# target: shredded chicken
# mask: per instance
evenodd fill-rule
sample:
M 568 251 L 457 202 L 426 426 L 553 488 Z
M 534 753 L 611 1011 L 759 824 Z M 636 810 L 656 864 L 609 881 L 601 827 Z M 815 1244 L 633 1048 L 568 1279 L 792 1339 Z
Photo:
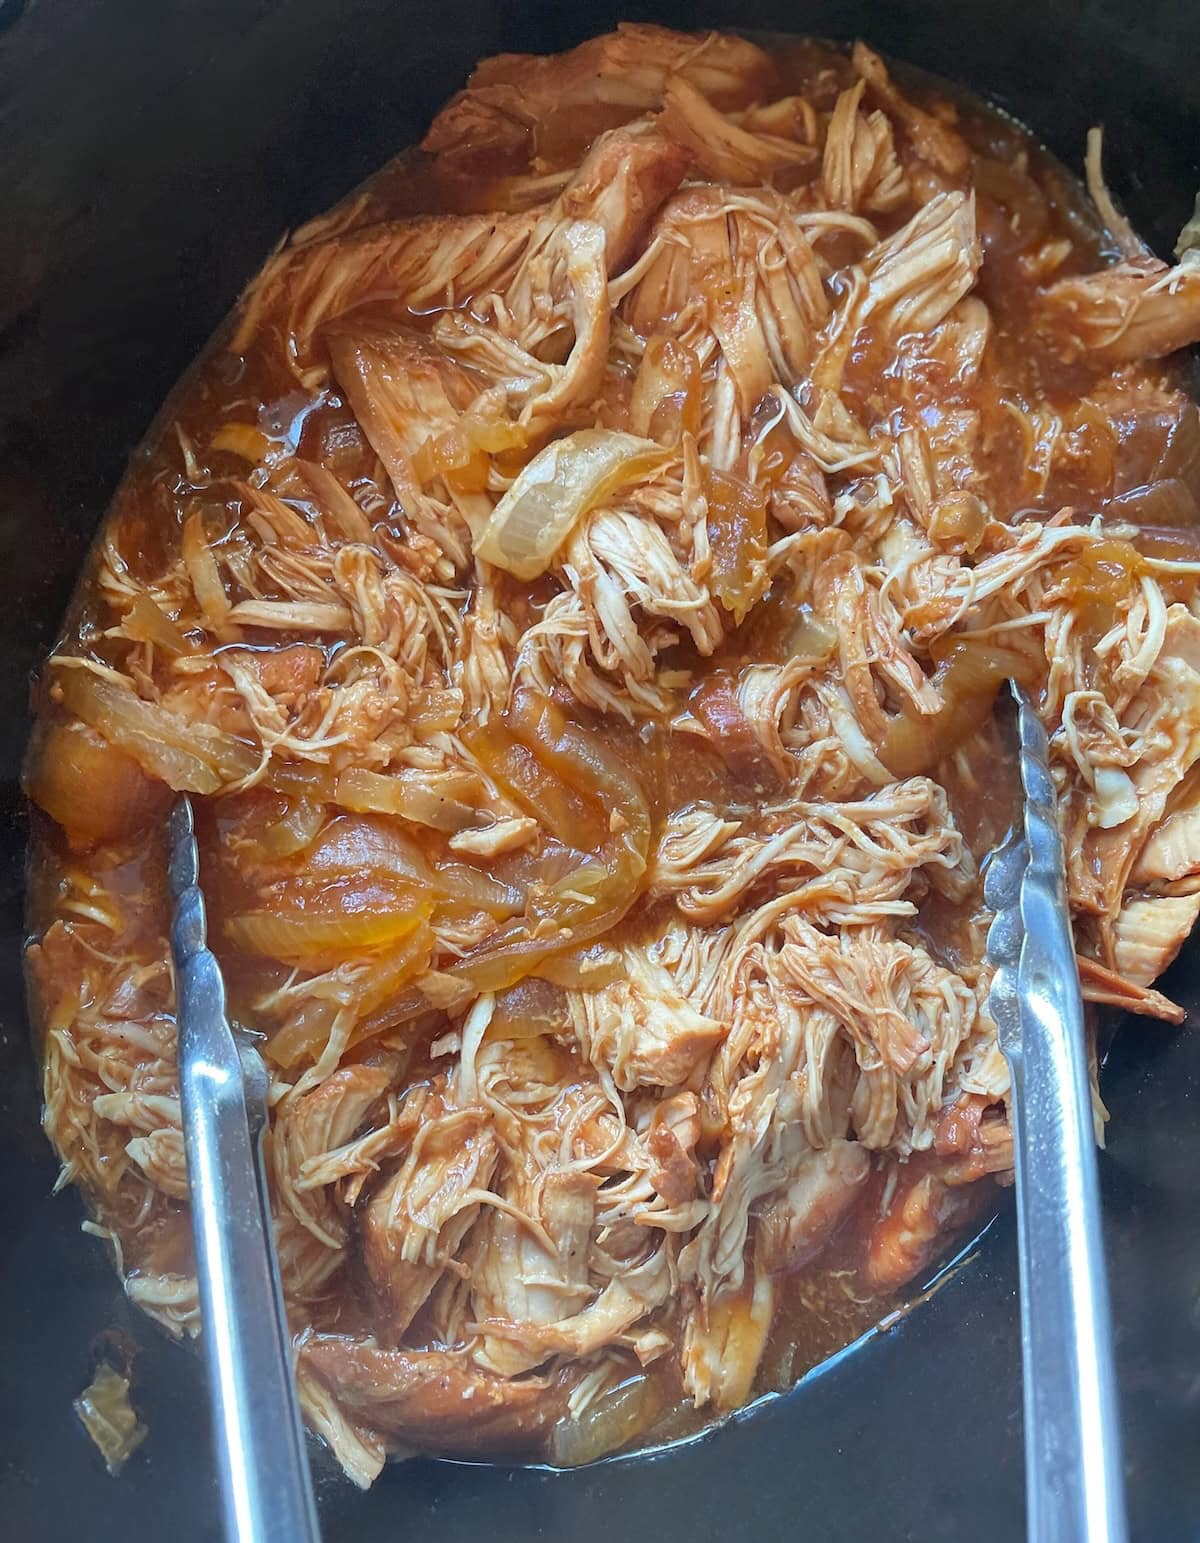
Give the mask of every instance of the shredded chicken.
M 1008 1072 L 989 1013 L 981 863 L 1005 833 L 1012 779 L 993 707 L 1006 677 L 1026 684 L 1049 731 L 1085 999 L 1178 1024 L 1183 1011 L 1153 986 L 1200 918 L 1200 420 L 1167 353 L 1200 337 L 1200 273 L 1189 236 L 1169 269 L 1133 236 L 1088 149 L 1097 227 L 1061 209 L 1036 156 L 985 156 L 973 108 L 900 83 L 866 46 L 822 55 L 810 87 L 787 95 L 772 55 L 739 38 L 630 24 L 560 56 L 487 59 L 432 123 L 419 161 L 402 161 L 276 251 L 117 495 L 65 639 L 45 668 L 25 782 L 57 833 L 40 844 L 28 974 L 44 1052 L 45 1127 L 137 1304 L 177 1336 L 200 1330 L 181 1121 L 161 832 L 175 792 L 195 798 L 212 932 L 237 1018 L 260 1034 L 272 1078 L 267 1148 L 277 1244 L 306 1419 L 363 1487 L 395 1450 L 594 1456 L 654 1435 L 656 1420 L 730 1411 L 767 1385 L 766 1351 L 812 1303 L 810 1277 L 840 1291 L 842 1342 L 877 1319 L 1012 1175 Z M 1102 222 L 1123 260 L 1101 266 Z

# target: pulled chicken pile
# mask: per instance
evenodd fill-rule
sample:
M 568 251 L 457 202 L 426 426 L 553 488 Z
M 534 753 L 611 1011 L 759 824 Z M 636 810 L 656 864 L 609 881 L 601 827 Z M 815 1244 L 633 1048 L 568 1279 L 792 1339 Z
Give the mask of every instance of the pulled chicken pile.
M 488 59 L 410 153 L 272 256 L 118 491 L 62 642 L 44 669 L 26 784 L 40 810 L 29 963 L 44 1055 L 46 1128 L 138 1304 L 178 1335 L 198 1331 L 167 952 L 163 822 L 175 790 L 196 799 L 215 939 L 238 1020 L 260 1034 L 273 1079 L 269 1157 L 279 1249 L 306 1416 L 361 1485 L 395 1448 L 536 1454 L 570 1464 L 732 1409 L 872 1323 L 1011 1172 L 1006 1073 L 989 1016 L 979 866 L 1011 816 L 995 698 L 1008 676 L 1030 688 L 1050 731 L 1086 996 L 1174 1023 L 1182 1014 L 1152 985 L 1200 915 L 1200 421 L 1170 354 L 1200 337 L 1200 268 L 1191 249 L 1171 268 L 1143 248 L 1103 187 L 1098 135 L 1088 149 L 1090 204 L 1012 124 L 927 86 L 901 90 L 874 52 L 800 45 L 773 56 L 740 39 L 629 25 L 561 56 Z

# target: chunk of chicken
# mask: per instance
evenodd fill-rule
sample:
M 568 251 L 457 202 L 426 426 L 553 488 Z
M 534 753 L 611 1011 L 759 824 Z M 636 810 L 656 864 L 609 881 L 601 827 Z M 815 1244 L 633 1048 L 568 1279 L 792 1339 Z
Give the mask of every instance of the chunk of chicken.
M 722 1146 L 713 1173 L 709 1212 L 680 1255 L 681 1272 L 697 1286 L 702 1307 L 743 1288 L 750 1221 L 764 1198 L 785 1191 L 800 1175 L 814 1148 L 822 1150 L 848 1134 L 855 1058 L 836 1018 L 795 986 L 775 945 L 758 941 L 762 928 L 753 917 L 722 962 L 707 1005 L 729 1019 L 729 1033 L 710 1066 L 704 1096 L 710 1119 L 723 1124 Z
M 705 361 L 718 346 L 736 396 L 738 413 L 746 420 L 774 381 L 790 386 L 802 376 L 813 356 L 817 334 L 828 316 L 829 307 L 813 250 L 787 202 L 766 190 L 736 195 L 723 188 L 685 189 L 665 206 L 651 232 L 653 256 L 621 308 L 626 319 L 643 336 L 664 332 L 679 336 Z
M 869 322 L 877 336 L 895 341 L 904 333 L 929 331 L 944 319 L 973 286 L 983 257 L 976 231 L 973 195 L 949 191 L 932 197 L 902 228 L 875 246 L 860 266 L 850 270 L 846 296 L 833 317 L 813 373 L 813 382 L 819 389 L 839 390 L 848 357 L 859 333 Z
M 735 107 L 757 99 L 775 75 L 771 57 L 746 40 L 718 34 L 684 34 L 653 25 L 624 23 L 614 32 L 588 41 L 569 53 L 547 56 L 508 54 L 485 60 L 478 66 L 466 88 L 439 113 L 423 141 L 424 149 L 442 155 L 469 156 L 478 152 L 529 155 L 532 130 L 555 115 L 606 108 L 628 117 L 659 105 L 668 79 L 677 74 L 721 107 Z
M 551 210 L 550 218 L 585 221 L 599 225 L 605 236 L 604 260 L 607 274 L 611 277 L 621 274 L 643 244 L 652 219 L 690 170 L 690 155 L 656 132 L 627 129 L 608 132 L 597 140 Z M 520 296 L 522 272 L 532 281 L 533 256 L 527 258 L 513 286 Z
M 1122 823 L 1087 833 L 1068 867 L 1073 900 L 1097 915 L 1101 938 L 1110 940 L 1131 871 L 1150 835 L 1161 822 L 1171 795 L 1200 759 L 1200 635 L 1200 624 L 1182 604 L 1166 609 L 1159 634 L 1161 641 L 1147 679 L 1125 714 L 1124 728 L 1136 737 L 1138 760 L 1127 770 L 1136 797 L 1136 811 Z M 1147 986 L 1154 976 L 1130 977 Z
M 418 1129 L 401 1166 L 373 1195 L 362 1223 L 363 1257 L 381 1312 L 378 1328 L 394 1341 L 399 1339 L 457 1253 L 479 1214 L 481 1199 L 494 1175 L 499 1146 L 487 1112 L 479 1109 L 423 1108 Z
M 1150 835 L 1135 862 L 1129 876 L 1131 885 L 1149 887 L 1179 881 L 1200 872 L 1200 804 L 1194 803 L 1171 809 Z
M 462 693 L 465 717 L 477 717 L 484 723 L 494 713 L 502 712 L 508 701 L 512 668 L 511 660 L 521 634 L 513 619 L 504 613 L 497 585 L 497 575 L 487 564 L 477 561 L 475 586 L 464 619 L 451 670 L 451 677 Z
M 98 883 L 73 901 L 84 909 L 69 924 L 59 919 L 28 953 L 31 993 L 47 1025 L 43 1066 L 44 1126 L 62 1160 L 60 1185 L 83 1179 L 99 1197 L 114 1198 L 123 1181 L 128 1183 L 142 1171 L 127 1147 L 132 1134 L 176 1128 L 178 1091 L 172 1019 L 169 1015 L 171 982 L 164 949 L 157 963 L 113 953 L 123 922 L 120 904 Z M 104 1123 L 93 1113 L 96 1098 L 118 1098 L 116 1109 L 132 1117 L 129 1123 Z M 143 1201 L 148 1212 L 156 1215 L 166 1199 L 144 1175 Z M 172 1161 L 160 1176 L 181 1177 Z
M 124 1285 L 126 1294 L 134 1304 L 158 1322 L 175 1338 L 198 1336 L 201 1327 L 198 1283 L 195 1277 L 172 1272 L 139 1272 L 126 1276 Z
M 682 1355 L 684 1386 L 698 1408 L 710 1405 L 719 1413 L 735 1409 L 749 1398 L 766 1342 L 775 1303 L 775 1290 L 769 1274 L 758 1275 L 752 1285 L 736 1293 L 726 1294 L 709 1303 L 698 1305 L 689 1312 L 685 1326 Z
M 1200 915 L 1200 890 L 1194 893 L 1133 899 L 1124 904 L 1113 928 L 1113 962 L 1117 973 L 1137 986 L 1148 987 L 1172 962 Z
M 515 667 L 515 676 L 545 691 L 561 680 L 584 705 L 618 712 L 627 717 L 663 711 L 668 702 L 656 664 L 657 655 L 687 635 L 702 655 L 711 655 L 725 634 L 724 623 L 706 584 L 693 577 L 694 563 L 686 548 L 695 540 L 693 528 L 682 521 L 673 526 L 635 508 L 617 506 L 594 510 L 574 529 L 563 550 L 561 571 L 570 589 L 550 602 L 542 619 L 525 632 Z M 669 468 L 659 480 L 666 488 L 678 485 L 678 470 Z
M 1005 1111 L 990 1104 L 988 1094 L 970 1093 L 958 1097 L 944 1108 L 935 1128 L 934 1150 L 939 1157 L 951 1159 L 940 1175 L 950 1185 L 972 1183 L 987 1175 L 1011 1173 L 1013 1165 L 1013 1138 Z
M 316 331 L 366 299 L 388 302 L 399 315 L 463 304 L 471 295 L 502 287 L 514 274 L 537 220 L 531 213 L 468 216 L 422 216 L 363 228 L 348 235 L 284 249 L 267 263 L 242 297 L 239 322 L 228 347 L 235 353 L 245 353 L 262 328 L 272 322 L 283 330 L 287 356 L 294 369 L 313 385 L 323 377 L 324 369 L 311 353 Z
M 818 154 L 813 146 L 773 134 L 754 132 L 729 120 L 681 75 L 668 79 L 663 94 L 663 109 L 657 120 L 658 130 L 687 148 L 699 170 L 708 177 L 737 185 L 752 185 L 768 180 L 774 173 L 785 168 L 814 164 Z
M 327 1386 L 302 1362 L 296 1366 L 296 1387 L 302 1413 L 306 1422 L 327 1444 L 345 1474 L 361 1489 L 368 1489 L 382 1470 L 387 1454 L 385 1439 L 379 1431 L 348 1418 Z
M 391 1085 L 389 1068 L 358 1065 L 337 1070 L 319 1086 L 286 1104 L 276 1120 L 271 1147 L 274 1176 L 279 1197 L 295 1219 L 328 1249 L 341 1249 L 346 1242 L 346 1216 L 328 1188 L 351 1171 L 339 1158 L 342 1149 L 350 1142 Z
M 486 1338 L 474 1357 L 480 1365 L 511 1376 L 541 1364 L 548 1352 L 532 1331 L 541 1326 L 573 1318 L 594 1294 L 588 1276 L 588 1249 L 592 1231 L 597 1179 L 586 1172 L 550 1171 L 539 1177 L 522 1216 L 494 1208 L 485 1222 L 481 1261 L 474 1274 L 472 1286 L 473 1308 L 477 1321 L 490 1327 L 496 1319 L 512 1325 L 512 1339 Z
M 1173 268 L 1151 257 L 1126 260 L 1096 273 L 1060 279 L 1044 289 L 1038 313 L 1047 339 L 1066 353 L 1109 364 L 1159 357 L 1200 340 L 1200 264 L 1188 258 Z
M 786 929 L 791 940 L 780 952 L 780 963 L 790 979 L 815 1003 L 831 1013 L 852 1041 L 860 1071 L 851 1102 L 851 1120 L 859 1141 L 869 1148 L 888 1148 L 902 1155 L 929 1148 L 933 1140 L 933 1121 L 942 1103 L 956 1058 L 975 1032 L 978 1010 L 975 998 L 959 976 L 936 963 L 924 949 L 896 940 L 846 932 L 828 939 L 809 923 L 789 917 Z
M 801 1160 L 787 1186 L 767 1201 L 758 1221 L 756 1257 L 760 1267 L 771 1271 L 800 1269 L 814 1259 L 825 1249 L 855 1204 L 871 1168 L 868 1154 L 858 1143 L 838 1139 L 825 1149 L 813 1152 Z
M 700 1172 L 695 1150 L 701 1136 L 700 1105 L 694 1093 L 682 1092 L 663 1099 L 656 1107 L 646 1144 L 654 1164 L 649 1176 L 652 1187 L 669 1207 L 682 1206 L 693 1200 L 700 1189 Z
M 477 1367 L 463 1353 L 447 1350 L 383 1350 L 370 1341 L 314 1334 L 299 1347 L 298 1374 L 309 1373 L 328 1389 L 338 1404 L 367 1427 L 416 1445 L 448 1451 L 470 1452 L 483 1440 L 498 1449 L 526 1446 L 561 1413 L 545 1380 L 499 1378 Z
M 930 1172 L 911 1177 L 901 1174 L 886 1210 L 871 1232 L 868 1242 L 865 1272 L 868 1283 L 880 1293 L 898 1290 L 932 1262 L 939 1240 L 968 1214 L 970 1202 L 961 1188 L 948 1188 L 944 1180 Z
M 912 194 L 908 182 L 896 156 L 890 120 L 881 112 L 862 113 L 860 109 L 867 82 L 861 78 L 856 85 L 840 93 L 828 126 L 823 154 L 822 176 L 825 198 L 830 207 L 852 212 L 885 213 L 902 206 Z
M 481 525 L 491 510 L 491 500 L 476 494 L 465 494 L 450 483 L 426 492 L 413 460 L 424 446 L 458 425 L 463 414 L 492 383 L 408 333 L 376 324 L 370 327 L 343 325 L 329 333 L 328 340 L 335 375 L 364 433 L 385 468 L 411 528 L 443 554 L 446 579 L 468 565 L 473 527 Z
M 608 353 L 610 313 L 607 281 L 620 270 L 652 214 L 681 181 L 688 159 L 679 147 L 656 135 L 617 130 L 600 138 L 557 201 L 535 225 L 516 273 L 502 291 L 475 301 L 471 314 L 446 313 L 433 331 L 439 344 L 501 384 L 520 407 L 521 421 L 532 429 L 567 422 L 590 407 L 600 391 Z
M 724 1025 L 696 1011 L 680 994 L 670 973 L 645 950 L 630 946 L 621 950 L 625 976 L 593 992 L 570 992 L 569 999 L 573 1026 L 584 1054 L 598 1068 L 610 1074 L 617 1088 L 627 1092 L 639 1086 L 670 1087 L 686 1083 L 725 1035 Z
M 970 163 L 970 150 L 962 136 L 942 120 L 919 108 L 896 89 L 881 58 L 859 40 L 852 50 L 852 62 L 855 70 L 891 115 L 902 124 L 918 157 L 949 178 L 959 178 L 965 173 Z
M 777 894 L 789 896 L 791 907 L 830 922 L 857 906 L 890 908 L 904 894 L 918 868 L 949 895 L 961 898 L 974 881 L 974 863 L 950 817 L 943 790 L 926 778 L 898 783 L 857 802 L 795 801 L 779 808 L 771 835 L 737 835 L 738 823 L 724 820 L 701 806 L 693 806 L 672 817 L 663 830 L 654 858 L 652 888 L 657 895 L 673 895 L 683 914 L 711 924 L 732 914 L 755 885 L 771 880 Z
M 932 716 L 941 704 L 938 694 L 903 638 L 901 617 L 889 598 L 869 581 L 857 559 L 850 553 L 835 553 L 818 573 L 813 598 L 818 615 L 831 627 L 837 639 L 841 681 L 854 710 L 858 725 L 874 750 L 882 751 L 889 734 L 889 716 L 882 705 L 885 692 L 917 714 Z
M 653 1251 L 642 1263 L 623 1267 L 585 1307 L 571 1317 L 551 1322 L 489 1318 L 477 1322 L 472 1329 L 487 1336 L 484 1350 L 475 1354 L 490 1357 L 505 1352 L 497 1350 L 497 1341 L 506 1341 L 514 1363 L 538 1365 L 552 1354 L 586 1357 L 605 1347 L 623 1342 L 636 1326 L 666 1304 L 673 1285 L 670 1257 L 662 1246 Z

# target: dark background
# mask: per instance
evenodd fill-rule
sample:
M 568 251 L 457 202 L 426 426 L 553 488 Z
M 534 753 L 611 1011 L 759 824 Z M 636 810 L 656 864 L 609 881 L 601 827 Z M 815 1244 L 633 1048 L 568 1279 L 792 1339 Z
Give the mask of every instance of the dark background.
M 502 49 L 559 50 L 624 18 L 866 37 L 889 53 L 961 81 L 1011 108 L 1070 165 L 1078 165 L 1088 124 L 1104 120 L 1109 175 L 1138 227 L 1166 254 L 1200 184 L 1200 7 L 1191 0 L 904 0 L 679 5 L 491 4 L 460 0 L 0 0 L 0 988 L 0 1535 L 9 1543 L 138 1538 L 202 1543 L 219 1538 L 200 1364 L 125 1306 L 101 1247 L 80 1237 L 76 1197 L 49 1198 L 55 1168 L 41 1135 L 18 963 L 24 824 L 17 787 L 29 671 L 51 643 L 83 553 L 127 458 L 163 397 L 283 230 L 324 208 L 409 141 L 480 56 Z M 391 1468 L 367 1497 L 322 1468 L 320 1487 L 326 1543 L 391 1539 L 676 1538 L 692 1543 L 780 1535 L 819 1540 L 1012 1540 L 1022 1534 L 1019 1362 L 1013 1225 L 1004 1215 L 945 1289 L 891 1332 L 815 1374 L 794 1392 L 686 1448 L 566 1474 L 420 1462 Z M 1169 1543 L 1200 1536 L 1200 1234 L 1196 1190 L 1200 1045 L 1193 1030 L 1135 1023 L 1119 1039 L 1103 1083 L 1114 1118 L 1102 1165 L 1134 1537 Z M 117 1326 L 138 1340 L 135 1399 L 151 1435 L 119 1481 L 110 1480 L 70 1410 L 89 1377 L 96 1337 Z M 1167 984 L 1191 1009 L 1200 1006 L 1200 957 L 1193 951 Z

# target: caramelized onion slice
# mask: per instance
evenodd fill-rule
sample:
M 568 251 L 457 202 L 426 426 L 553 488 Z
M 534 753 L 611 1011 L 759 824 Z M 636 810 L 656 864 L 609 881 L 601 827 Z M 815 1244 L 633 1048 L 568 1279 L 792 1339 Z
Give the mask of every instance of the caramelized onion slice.
M 148 593 L 140 592 L 122 619 L 123 630 L 126 636 L 136 641 L 152 644 L 171 654 L 181 654 L 187 651 L 187 641 L 177 625 L 165 614 Z
M 411 899 L 405 906 L 398 896 L 395 906 L 389 909 L 341 910 L 336 912 L 290 911 L 256 911 L 228 917 L 223 927 L 227 939 L 237 951 L 263 956 L 298 965 L 310 964 L 315 956 L 374 952 L 394 945 L 410 935 L 426 918 L 428 909 Z
M 467 863 L 457 862 L 445 862 L 437 866 L 436 882 L 447 897 L 447 902 L 452 906 L 484 911 L 498 918 L 506 918 L 522 911 L 525 903 L 525 893 L 521 888 L 501 882 Z
M 476 554 L 523 581 L 530 581 L 549 568 L 558 549 L 585 514 L 621 487 L 644 479 L 663 463 L 665 453 L 652 441 L 611 429 L 580 430 L 550 444 L 533 457 L 498 503 L 476 541 Z
M 603 839 L 578 866 L 587 873 L 587 888 L 557 888 L 540 895 L 532 891 L 524 916 L 508 922 L 453 969 L 480 991 L 505 989 L 536 970 L 548 957 L 590 942 L 618 922 L 635 900 L 646 866 L 651 824 L 649 804 L 643 789 L 619 757 L 609 750 L 599 735 L 570 720 L 560 706 L 538 692 L 518 690 L 504 724 L 517 744 L 527 750 L 540 768 L 570 788 L 591 810 L 593 824 L 602 815 Z
M 699 435 L 701 427 L 700 368 L 694 350 L 664 335 L 656 335 L 647 342 L 632 392 L 629 408 L 629 423 L 634 432 L 665 445 L 677 446 L 686 432 Z
M 707 477 L 708 535 L 712 558 L 711 590 L 739 625 L 765 592 L 769 579 L 766 563 L 767 538 L 765 490 L 726 472 L 711 470 Z
M 484 1034 L 485 1041 L 526 1039 L 561 1033 L 568 1026 L 569 1018 L 565 994 L 561 988 L 541 979 L 527 978 L 497 995 L 493 1013 Z
M 66 721 L 34 735 L 24 777 L 26 795 L 65 829 L 73 844 L 83 845 L 130 836 L 166 815 L 170 791 L 145 773 L 136 761 L 111 745 L 98 731 L 78 721 Z
M 57 661 L 56 683 L 63 705 L 77 717 L 99 731 L 109 742 L 132 757 L 147 774 L 164 782 L 176 792 L 212 793 L 251 774 L 259 765 L 260 756 L 250 745 L 209 724 L 178 715 L 163 706 L 140 698 L 132 689 L 80 666 L 66 667 L 66 661 Z
M 415 773 L 383 774 L 357 767 L 348 769 L 338 777 L 334 796 L 339 806 L 355 812 L 392 814 L 421 825 L 449 833 L 461 831 L 479 823 L 477 811 L 469 804 L 431 788 L 427 778 Z
M 459 736 L 486 773 L 519 805 L 535 818 L 542 827 L 565 846 L 588 850 L 603 841 L 606 827 L 599 810 L 569 783 L 551 773 L 530 748 L 520 742 L 507 722 L 494 716 L 485 723 L 471 722 L 463 726 Z
M 265 1053 L 274 1064 L 287 1069 L 316 1061 L 325 1049 L 338 1012 L 349 1010 L 358 1019 L 348 1039 L 347 1049 L 360 1044 L 394 1024 L 393 1004 L 406 988 L 429 968 L 434 939 L 431 927 L 421 919 L 410 933 L 382 954 L 365 954 L 310 983 L 310 994 L 268 1042 Z
M 959 747 L 987 721 L 1000 686 L 1009 678 L 1032 686 L 1039 670 L 1029 654 L 997 644 L 994 640 L 954 634 L 935 643 L 930 650 L 938 667 L 935 682 L 943 704 L 936 713 L 925 715 L 908 709 L 893 718 L 878 757 L 896 778 L 923 774 Z
M 578 950 L 549 956 L 538 965 L 536 973 L 539 979 L 566 989 L 583 990 L 595 990 L 614 982 L 625 973 L 626 967 L 620 952 L 598 940 Z
M 657 1382 L 645 1374 L 638 1374 L 603 1394 L 578 1417 L 565 1416 L 553 1426 L 550 1436 L 551 1460 L 560 1467 L 573 1467 L 592 1462 L 627 1445 L 648 1429 L 665 1409 L 666 1399 Z
M 293 856 L 309 847 L 320 831 L 325 821 L 325 811 L 323 805 L 300 798 L 291 802 L 279 818 L 265 828 L 261 838 L 263 847 L 272 857 L 283 858 Z

